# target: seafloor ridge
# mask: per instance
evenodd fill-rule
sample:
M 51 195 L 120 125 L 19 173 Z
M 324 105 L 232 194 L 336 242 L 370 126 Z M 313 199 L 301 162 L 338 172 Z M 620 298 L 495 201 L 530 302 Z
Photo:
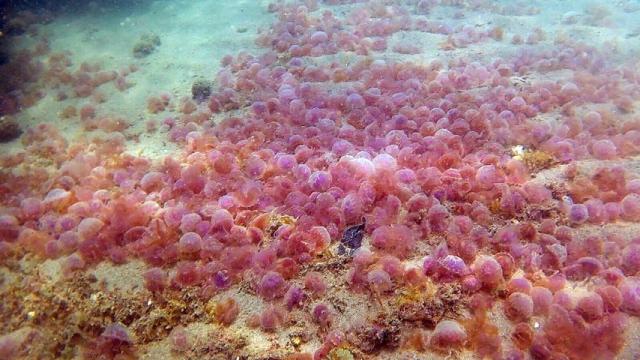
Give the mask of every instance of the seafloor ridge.
M 0 65 L 0 359 L 452 359 L 637 359 L 640 346 L 640 10 L 638 2 L 435 0 L 383 1 L 291 1 L 272 2 L 171 1 L 139 2 L 127 9 L 93 2 L 80 8 L 4 9 Z

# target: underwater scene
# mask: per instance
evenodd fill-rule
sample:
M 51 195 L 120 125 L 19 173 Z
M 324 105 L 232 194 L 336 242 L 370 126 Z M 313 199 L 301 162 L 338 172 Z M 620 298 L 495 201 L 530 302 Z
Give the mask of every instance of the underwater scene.
M 0 0 L 0 359 L 149 359 L 294 360 L 407 359 L 576 360 L 640 359 L 640 0 L 553 0 L 199 0 L 76 1 Z

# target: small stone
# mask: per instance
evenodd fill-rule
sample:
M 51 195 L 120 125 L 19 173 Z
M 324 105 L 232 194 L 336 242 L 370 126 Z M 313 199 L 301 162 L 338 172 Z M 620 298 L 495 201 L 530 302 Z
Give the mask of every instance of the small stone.
M 151 33 L 143 34 L 135 45 L 134 44 L 133 53 L 134 57 L 138 58 L 142 58 L 147 56 L 154 52 L 159 45 L 160 47 L 161 41 L 158 35 Z
M 22 130 L 20 126 L 16 120 L 10 117 L 4 116 L 0 118 L 0 143 L 8 142 L 13 140 L 21 136 Z
M 212 86 L 212 82 L 204 79 L 198 79 L 193 82 L 191 89 L 192 98 L 198 102 L 204 101 L 206 99 L 210 97 L 211 93 Z
M 344 230 L 341 240 L 341 243 L 338 249 L 339 253 L 343 253 L 347 252 L 350 254 L 361 246 L 364 234 L 365 224 L 363 223 L 357 225 L 351 226 Z

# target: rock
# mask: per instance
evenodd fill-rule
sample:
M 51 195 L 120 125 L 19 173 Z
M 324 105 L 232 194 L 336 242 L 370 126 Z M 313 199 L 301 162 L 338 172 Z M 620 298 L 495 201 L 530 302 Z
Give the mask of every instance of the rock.
M 14 118 L 10 117 L 0 117 L 0 143 L 8 142 L 13 140 L 21 136 L 22 130 L 19 124 Z
M 157 47 L 161 45 L 161 41 L 159 36 L 152 33 L 143 34 L 133 48 L 133 53 L 134 57 L 139 58 L 143 58 L 149 55 L 155 51 Z
M 203 101 L 208 98 L 211 94 L 212 82 L 207 80 L 202 79 L 198 79 L 193 82 L 191 90 L 193 99 L 199 102 Z

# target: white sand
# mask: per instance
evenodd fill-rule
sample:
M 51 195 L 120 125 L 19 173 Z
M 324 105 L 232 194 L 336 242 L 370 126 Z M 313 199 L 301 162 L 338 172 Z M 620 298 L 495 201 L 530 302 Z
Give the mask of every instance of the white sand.
M 140 154 L 154 158 L 159 158 L 177 151 L 177 147 L 166 140 L 166 134 L 160 132 L 150 135 L 145 133 L 145 121 L 152 119 L 162 120 L 171 114 L 150 114 L 147 110 L 147 98 L 165 93 L 171 94 L 176 105 L 182 97 L 191 97 L 191 84 L 198 78 L 214 80 L 223 56 L 229 54 L 235 55 L 242 51 L 258 54 L 264 51 L 255 45 L 255 35 L 259 28 L 267 27 L 274 19 L 266 10 L 267 1 L 161 1 L 149 2 L 148 6 L 129 10 L 108 10 L 96 7 L 87 13 L 59 17 L 51 23 L 40 27 L 40 32 L 49 39 L 52 52 L 69 51 L 75 70 L 84 62 L 100 64 L 103 70 L 119 70 L 135 63 L 140 69 L 126 78 L 135 85 L 123 92 L 118 91 L 111 82 L 97 88 L 107 96 L 107 101 L 97 106 L 99 116 L 110 114 L 126 118 L 132 125 L 126 134 L 142 134 L 140 141 L 129 142 L 128 151 L 136 155 Z M 62 120 L 57 116 L 65 107 L 72 105 L 78 108 L 90 102 L 90 98 L 84 99 L 73 98 L 63 101 L 56 101 L 56 91 L 48 91 L 47 96 L 34 106 L 23 111 L 17 118 L 21 123 L 30 126 L 43 122 L 53 122 L 70 141 L 83 134 L 79 120 Z M 151 55 L 137 60 L 131 51 L 141 35 L 148 33 L 158 34 L 162 43 Z M 8 144 L 0 144 L 0 149 L 14 151 L 20 148 L 19 140 Z M 22 38 L 23 44 L 32 44 L 34 39 Z

